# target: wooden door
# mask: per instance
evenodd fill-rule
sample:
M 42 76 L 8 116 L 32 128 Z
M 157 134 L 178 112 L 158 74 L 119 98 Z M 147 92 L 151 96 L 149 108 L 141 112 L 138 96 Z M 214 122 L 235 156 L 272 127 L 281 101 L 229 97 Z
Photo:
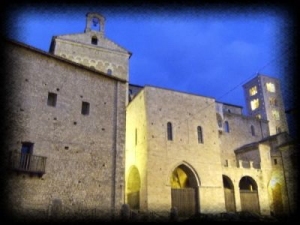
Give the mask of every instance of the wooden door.
M 258 195 L 257 191 L 249 190 L 240 190 L 241 206 L 242 211 L 254 212 L 255 213 L 260 213 L 258 197 Z
M 190 216 L 196 213 L 196 193 L 194 188 L 182 188 L 180 189 L 171 189 L 171 193 L 172 207 L 176 207 L 178 211 L 178 215 L 181 216 Z

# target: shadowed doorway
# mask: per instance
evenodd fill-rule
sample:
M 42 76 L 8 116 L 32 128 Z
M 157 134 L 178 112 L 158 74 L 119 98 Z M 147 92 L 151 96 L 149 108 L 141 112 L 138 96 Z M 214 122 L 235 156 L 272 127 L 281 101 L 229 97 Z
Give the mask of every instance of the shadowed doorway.
M 253 178 L 252 178 L 248 176 L 243 176 L 245 177 L 242 177 L 239 183 L 240 192 L 241 206 L 242 211 L 254 212 L 255 213 L 260 213 L 260 209 L 259 205 L 258 194 L 257 185 Z
M 236 212 L 235 198 L 234 195 L 234 187 L 232 182 L 230 178 L 224 175 L 223 176 L 223 184 L 225 200 L 225 207 L 227 212 Z
M 140 192 L 141 182 L 139 173 L 138 169 L 134 166 L 132 166 L 129 171 L 129 173 L 127 185 L 127 202 L 131 209 L 139 209 L 140 207 Z

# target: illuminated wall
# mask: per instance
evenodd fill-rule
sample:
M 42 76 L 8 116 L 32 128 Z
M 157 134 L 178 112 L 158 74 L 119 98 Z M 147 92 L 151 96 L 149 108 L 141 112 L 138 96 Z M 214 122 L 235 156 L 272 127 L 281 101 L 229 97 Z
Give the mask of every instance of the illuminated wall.
M 158 211 L 169 211 L 171 204 L 171 185 L 170 178 L 173 171 L 182 163 L 190 168 L 189 171 L 193 171 L 191 177 L 196 177 L 202 182 L 199 187 L 200 198 L 199 203 L 202 212 L 224 211 L 224 195 L 223 190 L 219 188 L 222 184 L 220 153 L 220 149 L 218 139 L 218 126 L 216 118 L 216 112 L 214 99 L 198 96 L 147 86 L 144 88 L 146 107 L 146 123 L 147 130 L 146 134 L 147 146 L 147 190 L 148 206 L 149 210 Z M 167 140 L 167 123 L 172 122 L 173 140 Z M 202 127 L 203 135 L 203 143 L 198 143 L 197 130 L 198 125 Z
M 131 198 L 139 199 L 138 208 L 142 210 L 148 210 L 147 193 L 147 165 L 148 158 L 147 156 L 148 152 L 147 131 L 147 121 L 146 114 L 145 97 L 145 93 L 143 89 L 127 107 L 126 116 L 126 130 L 125 165 L 125 178 L 126 182 L 125 191 L 125 202 L 129 204 L 132 208 L 131 202 L 137 201 Z M 140 180 L 135 182 L 140 184 L 132 185 L 132 171 L 133 169 L 135 174 L 134 177 Z

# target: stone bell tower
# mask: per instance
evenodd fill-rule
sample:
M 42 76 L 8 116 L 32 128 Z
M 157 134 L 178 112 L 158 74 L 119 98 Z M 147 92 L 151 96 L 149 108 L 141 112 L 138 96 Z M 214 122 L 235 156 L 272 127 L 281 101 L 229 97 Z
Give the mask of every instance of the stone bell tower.
M 259 119 L 263 119 L 268 120 L 269 125 L 270 135 L 273 135 L 284 131 L 289 132 L 288 129 L 284 106 L 279 80 L 265 75 L 258 74 L 257 76 L 249 81 L 243 85 L 246 102 L 247 111 L 250 116 L 254 116 Z
M 103 37 L 104 36 L 105 26 L 105 17 L 99 14 L 95 13 L 88 13 L 86 16 L 86 27 L 84 32 L 86 33 L 89 32 L 95 32 L 99 33 L 99 35 Z
M 83 33 L 61 35 L 53 37 L 50 48 L 50 53 L 57 55 L 77 63 L 91 68 L 111 76 L 113 76 L 128 82 L 129 76 L 129 58 L 131 57 L 132 53 L 105 37 L 105 17 L 97 13 L 86 13 L 86 26 Z

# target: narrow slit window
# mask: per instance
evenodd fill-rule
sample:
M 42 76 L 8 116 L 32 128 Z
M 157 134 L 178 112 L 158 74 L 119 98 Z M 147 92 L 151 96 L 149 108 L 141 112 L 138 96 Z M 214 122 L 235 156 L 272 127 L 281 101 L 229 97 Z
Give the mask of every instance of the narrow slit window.
M 197 128 L 198 139 L 198 143 L 203 143 L 203 135 L 202 128 L 203 127 L 199 126 Z
M 55 107 L 56 105 L 57 99 L 57 95 L 58 94 L 49 92 L 48 94 L 47 105 L 50 106 Z
M 137 127 L 135 130 L 135 145 L 137 145 Z
M 230 129 L 228 121 L 227 122 L 226 120 L 224 124 L 225 132 L 229 133 L 230 131 Z
M 81 111 L 82 115 L 89 115 L 90 109 L 90 103 L 86 102 L 82 102 L 82 110 Z
M 168 122 L 167 125 L 167 136 L 168 140 L 173 140 L 172 124 L 171 122 L 170 122 Z

